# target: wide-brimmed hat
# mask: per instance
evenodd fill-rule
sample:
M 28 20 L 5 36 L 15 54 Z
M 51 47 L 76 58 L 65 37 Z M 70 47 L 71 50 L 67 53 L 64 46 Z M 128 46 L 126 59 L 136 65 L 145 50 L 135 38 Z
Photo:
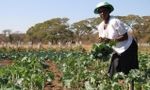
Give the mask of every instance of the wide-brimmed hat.
M 99 11 L 99 10 L 101 7 L 105 7 L 109 9 L 110 10 L 110 14 L 114 9 L 114 7 L 110 4 L 107 2 L 100 2 L 100 4 L 99 2 L 94 10 L 94 13 L 97 14 L 101 13 Z

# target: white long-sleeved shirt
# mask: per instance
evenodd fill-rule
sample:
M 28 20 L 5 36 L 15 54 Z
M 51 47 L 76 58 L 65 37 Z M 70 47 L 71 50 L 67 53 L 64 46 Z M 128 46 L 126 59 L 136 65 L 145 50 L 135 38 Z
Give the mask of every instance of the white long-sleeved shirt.
M 101 22 L 98 27 L 99 37 L 111 39 L 115 39 L 121 35 L 126 34 L 124 33 L 128 33 L 128 29 L 126 28 L 125 24 L 118 19 L 114 17 L 111 16 L 109 20 L 109 23 L 108 23 L 106 28 L 104 30 L 104 24 L 105 26 L 104 21 Z M 127 50 L 131 44 L 133 39 L 133 38 L 129 33 L 128 35 L 128 39 L 123 41 L 117 42 L 115 46 L 112 47 L 114 50 L 115 51 L 119 54 L 120 54 Z

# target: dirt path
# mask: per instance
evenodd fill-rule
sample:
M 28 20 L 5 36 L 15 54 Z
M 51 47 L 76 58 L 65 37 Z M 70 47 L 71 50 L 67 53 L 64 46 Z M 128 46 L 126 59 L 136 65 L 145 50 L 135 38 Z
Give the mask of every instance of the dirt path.
M 0 67 L 7 66 L 13 64 L 13 61 L 11 60 L 5 59 L 7 60 L 0 60 Z
M 62 85 L 61 79 L 63 75 L 62 72 L 60 72 L 56 64 L 57 63 L 52 62 L 54 61 L 49 60 L 45 62 L 49 65 L 48 70 L 49 71 L 51 71 L 54 75 L 54 80 L 51 82 L 46 82 L 44 90 L 64 90 L 63 87 L 63 83 Z

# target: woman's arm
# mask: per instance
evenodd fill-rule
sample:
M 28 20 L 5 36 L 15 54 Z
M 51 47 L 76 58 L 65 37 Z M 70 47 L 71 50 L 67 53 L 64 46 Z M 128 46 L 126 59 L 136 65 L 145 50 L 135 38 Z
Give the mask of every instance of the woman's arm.
M 118 42 L 123 41 L 128 39 L 128 34 L 126 33 L 122 35 L 121 35 L 115 39 L 112 39 L 116 42 Z M 111 41 L 110 39 L 99 37 L 99 42 L 108 43 Z
M 102 42 L 107 43 L 111 40 L 110 39 L 99 37 L 99 42 Z
M 128 34 L 126 33 L 122 35 L 121 35 L 114 40 L 116 41 L 123 41 L 128 39 Z

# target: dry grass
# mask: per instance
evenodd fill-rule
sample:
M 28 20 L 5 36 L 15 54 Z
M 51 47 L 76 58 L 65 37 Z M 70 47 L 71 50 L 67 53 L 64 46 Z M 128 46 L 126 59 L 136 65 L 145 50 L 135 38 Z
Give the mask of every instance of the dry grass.
M 48 45 L 44 44 L 38 45 L 37 44 L 29 45 L 23 44 L 25 45 L 16 46 L 18 45 L 6 45 L 4 46 L 0 45 L 0 48 L 8 48 L 19 49 L 17 48 L 22 49 L 37 49 L 35 50 L 42 49 L 50 49 L 59 50 L 64 49 L 71 50 L 69 49 L 73 50 L 71 49 L 75 50 L 78 50 L 83 49 L 87 51 L 90 51 L 92 47 L 92 44 L 86 44 L 78 45 L 74 44 L 70 45 Z
M 81 47 L 85 49 L 86 51 L 90 51 L 92 47 L 92 44 L 87 44 L 77 45 L 73 44 L 68 46 L 69 45 L 49 45 L 51 46 L 43 44 L 39 46 L 40 45 L 35 44 L 31 46 L 27 45 L 15 46 L 17 45 L 3 46 L 0 45 L 0 48 L 4 47 L 17 48 L 30 49 L 30 48 L 34 49 L 38 49 L 36 50 L 41 49 L 48 49 L 49 48 L 57 50 L 64 49 L 77 49 L 77 47 Z M 139 52 L 150 53 L 150 46 L 139 46 L 139 51 L 138 49 Z
M 150 53 L 150 46 L 144 46 L 146 47 L 142 46 L 139 46 L 139 50 L 137 51 L 144 53 Z

